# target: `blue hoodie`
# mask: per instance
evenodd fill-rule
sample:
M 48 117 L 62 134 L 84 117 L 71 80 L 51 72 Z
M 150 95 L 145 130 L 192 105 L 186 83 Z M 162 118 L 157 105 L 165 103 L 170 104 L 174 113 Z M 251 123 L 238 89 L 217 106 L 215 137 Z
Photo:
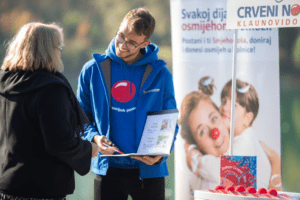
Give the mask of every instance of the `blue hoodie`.
M 92 59 L 85 64 L 80 74 L 77 92 L 77 97 L 79 101 L 90 120 L 91 124 L 85 132 L 84 139 L 92 142 L 95 135 L 104 135 L 109 139 L 116 143 L 119 148 L 127 153 L 136 152 L 141 138 L 148 111 L 155 111 L 177 109 L 175 98 L 172 75 L 165 65 L 164 61 L 158 59 L 157 53 L 159 50 L 155 44 L 150 44 L 144 49 L 142 49 L 143 57 L 133 64 L 128 65 L 120 58 L 115 54 L 115 43 L 113 38 L 108 48 L 104 54 L 94 54 Z M 165 156 L 159 165 L 148 165 L 142 162 L 132 159 L 128 157 L 124 158 L 110 159 L 107 157 L 97 157 L 92 160 L 92 171 L 99 175 L 106 175 L 107 170 L 109 165 L 126 168 L 131 168 L 136 167 L 140 169 L 140 178 L 151 178 L 168 176 L 168 170 Z M 111 70 L 112 74 L 111 89 L 113 98 L 110 105 L 107 86 L 104 77 L 100 64 L 102 61 L 111 58 Z M 117 131 L 123 126 L 122 122 L 117 125 L 113 122 L 124 120 L 124 115 L 121 114 L 123 108 L 126 112 L 128 109 L 130 116 L 125 123 L 133 119 L 135 120 L 134 126 L 129 130 L 121 133 Z M 126 86 L 129 91 L 129 95 L 135 92 L 134 98 L 129 100 L 125 98 L 121 104 L 122 96 L 118 95 L 114 96 L 114 90 L 119 86 Z M 140 84 L 147 64 L 149 64 L 153 67 L 151 72 L 140 89 Z M 175 136 L 179 130 L 177 125 Z M 114 124 L 113 128 L 110 123 Z M 174 143 L 172 149 L 174 148 Z

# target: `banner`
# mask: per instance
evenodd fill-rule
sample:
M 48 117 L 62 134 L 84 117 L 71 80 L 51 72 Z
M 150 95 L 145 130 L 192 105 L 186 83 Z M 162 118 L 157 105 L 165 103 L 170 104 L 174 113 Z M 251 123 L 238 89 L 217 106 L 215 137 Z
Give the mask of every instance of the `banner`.
M 230 29 L 260 28 L 275 27 L 296 27 L 300 26 L 300 4 L 299 0 L 263 0 L 265 1 L 257 0 L 246 1 L 242 0 L 227 0 L 228 15 L 228 19 L 227 28 Z
M 171 0 L 172 51 L 173 63 L 173 73 L 177 103 L 180 110 L 180 130 L 175 145 L 175 199 L 193 199 L 194 190 L 201 190 L 212 189 L 220 183 L 220 155 L 228 155 L 229 145 L 231 89 L 234 37 L 234 30 L 226 30 L 227 13 L 225 0 Z M 238 30 L 237 49 L 237 83 L 234 132 L 233 155 L 244 156 L 257 156 L 257 188 L 263 187 L 267 188 L 272 187 L 281 188 L 280 154 L 281 150 L 280 137 L 280 109 L 279 86 L 279 62 L 278 29 L 272 28 L 264 28 L 260 29 L 248 29 Z

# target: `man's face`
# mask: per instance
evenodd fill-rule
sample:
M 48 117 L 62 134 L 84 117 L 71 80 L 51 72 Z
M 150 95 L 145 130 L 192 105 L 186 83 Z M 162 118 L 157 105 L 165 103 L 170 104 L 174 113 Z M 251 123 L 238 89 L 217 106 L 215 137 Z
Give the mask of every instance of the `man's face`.
M 116 39 L 115 42 L 116 55 L 126 62 L 134 61 L 135 63 L 135 59 L 139 56 L 139 53 L 141 48 L 145 48 L 148 44 L 149 43 L 145 41 L 146 37 L 145 35 L 137 35 L 134 31 L 129 29 L 128 27 L 128 23 L 124 21 L 121 25 L 116 37 L 116 38 L 119 37 L 125 41 L 121 42 L 120 41 Z M 127 46 L 131 46 L 135 48 L 131 50 Z

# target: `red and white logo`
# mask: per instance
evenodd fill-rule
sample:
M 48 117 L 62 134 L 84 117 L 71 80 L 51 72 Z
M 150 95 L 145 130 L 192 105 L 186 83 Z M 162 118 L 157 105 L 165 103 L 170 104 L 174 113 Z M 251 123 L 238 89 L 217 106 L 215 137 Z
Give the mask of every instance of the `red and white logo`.
M 300 5 L 296 4 L 294 4 L 291 8 L 291 13 L 293 16 L 297 16 L 300 12 Z
M 136 88 L 134 84 L 132 82 L 128 81 L 120 81 L 116 83 L 115 83 L 112 88 L 112 95 L 115 100 L 119 102 L 125 103 L 130 101 L 135 96 L 136 92 Z M 130 85 L 131 83 L 131 87 Z

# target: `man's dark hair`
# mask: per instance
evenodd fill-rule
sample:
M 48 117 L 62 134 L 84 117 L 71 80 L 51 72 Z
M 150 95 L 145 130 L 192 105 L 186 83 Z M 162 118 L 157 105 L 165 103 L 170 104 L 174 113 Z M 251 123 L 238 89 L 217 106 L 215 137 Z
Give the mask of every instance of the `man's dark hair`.
M 124 18 L 122 23 L 125 22 L 127 22 L 129 26 L 128 27 L 134 31 L 137 35 L 142 35 L 142 34 L 146 36 L 146 40 L 147 38 L 148 40 L 154 31 L 155 25 L 155 20 L 151 14 L 144 8 L 136 8 L 138 9 L 134 9 L 127 13 L 127 14 Z

